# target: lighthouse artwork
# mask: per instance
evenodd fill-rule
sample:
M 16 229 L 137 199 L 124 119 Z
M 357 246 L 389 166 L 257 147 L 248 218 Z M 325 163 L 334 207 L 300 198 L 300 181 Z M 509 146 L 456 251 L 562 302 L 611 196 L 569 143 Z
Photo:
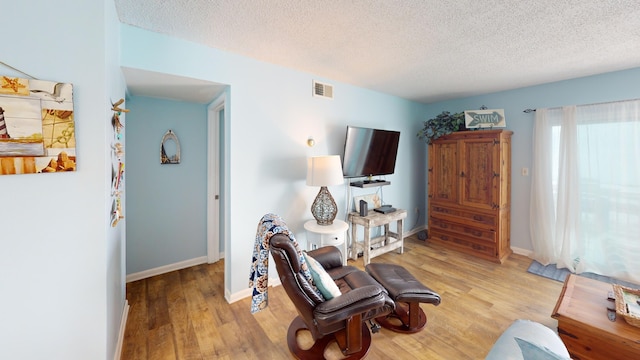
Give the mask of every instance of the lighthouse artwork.
M 1 76 L 0 82 L 0 175 L 76 171 L 75 132 L 75 125 L 73 107 L 73 84 L 5 76 Z
M 4 116 L 4 111 L 0 106 L 0 139 L 9 139 L 10 137 L 7 131 Z

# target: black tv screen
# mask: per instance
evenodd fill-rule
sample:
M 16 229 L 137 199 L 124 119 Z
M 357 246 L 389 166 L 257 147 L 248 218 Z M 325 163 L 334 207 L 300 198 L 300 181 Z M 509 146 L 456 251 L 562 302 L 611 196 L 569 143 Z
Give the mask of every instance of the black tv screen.
M 343 175 L 347 178 L 382 175 L 388 175 L 394 173 L 399 140 L 400 132 L 396 131 L 357 127 L 348 126 L 346 135 L 343 162 Z

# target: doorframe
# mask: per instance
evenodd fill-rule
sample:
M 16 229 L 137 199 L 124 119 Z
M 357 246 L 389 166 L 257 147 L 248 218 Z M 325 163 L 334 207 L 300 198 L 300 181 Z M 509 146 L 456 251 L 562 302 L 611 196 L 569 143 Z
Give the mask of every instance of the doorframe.
M 219 112 L 225 110 L 226 97 L 224 93 L 210 104 L 207 109 L 208 134 L 207 147 L 207 253 L 207 259 L 208 263 L 213 263 L 221 259 L 220 246 L 220 152 L 220 123 Z

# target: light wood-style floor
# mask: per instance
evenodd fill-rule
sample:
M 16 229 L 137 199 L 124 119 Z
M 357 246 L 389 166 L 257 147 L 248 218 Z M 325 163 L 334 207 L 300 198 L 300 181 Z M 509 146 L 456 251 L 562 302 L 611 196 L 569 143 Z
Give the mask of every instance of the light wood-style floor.
M 372 343 L 367 359 L 483 359 L 499 335 L 516 319 L 522 318 L 537 321 L 553 329 L 558 325 L 550 316 L 562 288 L 562 283 L 526 273 L 531 259 L 520 255 L 513 255 L 502 265 L 472 257 L 410 236 L 405 241 L 405 251 L 403 255 L 393 252 L 374 258 L 372 262 L 396 263 L 405 267 L 426 285 L 441 295 L 442 303 L 438 306 L 425 304 L 421 305 L 428 318 L 427 327 L 419 333 L 408 335 L 394 333 L 385 329 L 372 335 Z M 222 261 L 214 264 L 197 266 L 141 280 L 127 284 L 127 296 L 130 306 L 121 360 L 151 359 L 292 359 L 287 347 L 286 334 L 289 323 L 296 315 L 295 309 L 280 285 L 269 289 L 269 308 L 254 315 L 250 314 L 250 298 L 229 304 L 224 299 L 223 278 L 224 265 Z M 326 354 L 332 358 L 340 358 L 337 347 Z M 348 263 L 362 268 L 362 259 Z M 310 337 L 301 336 L 300 343 L 309 343 Z

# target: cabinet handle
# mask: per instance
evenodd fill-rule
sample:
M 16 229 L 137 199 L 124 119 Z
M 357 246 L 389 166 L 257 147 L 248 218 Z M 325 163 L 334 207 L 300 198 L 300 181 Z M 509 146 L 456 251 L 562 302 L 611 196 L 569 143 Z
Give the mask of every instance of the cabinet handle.
M 460 175 L 460 177 L 465 177 L 465 173 L 463 172 L 461 172 Z

